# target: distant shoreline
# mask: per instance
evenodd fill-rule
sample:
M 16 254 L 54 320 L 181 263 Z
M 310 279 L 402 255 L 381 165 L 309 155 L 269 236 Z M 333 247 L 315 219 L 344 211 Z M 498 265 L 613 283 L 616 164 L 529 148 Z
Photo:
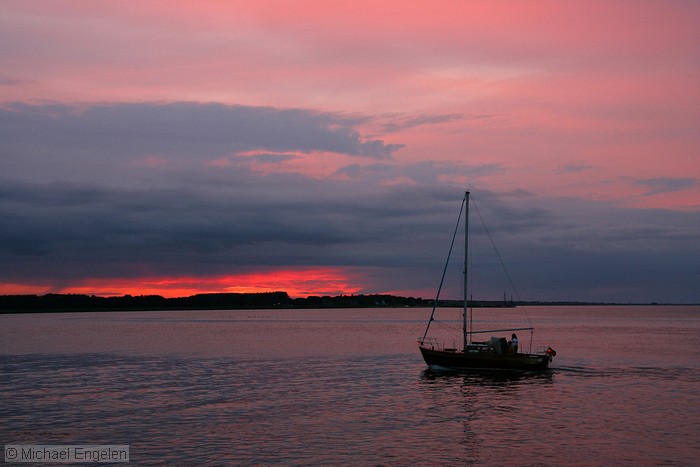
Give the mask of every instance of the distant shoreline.
M 0 314 L 74 312 L 153 311 L 204 310 L 267 309 L 285 309 L 402 308 L 433 307 L 434 299 L 428 299 L 378 294 L 364 295 L 312 296 L 305 298 L 292 298 L 285 292 L 265 292 L 261 293 L 225 293 L 199 294 L 187 297 L 167 298 L 156 295 L 133 296 L 129 295 L 109 297 L 79 294 L 13 295 L 0 295 Z M 566 301 L 531 301 L 475 300 L 469 305 L 476 308 L 511 308 L 521 306 L 649 306 L 657 305 L 672 306 L 693 306 L 698 304 L 664 303 L 622 303 Z M 439 300 L 438 307 L 461 307 L 464 303 L 460 300 Z

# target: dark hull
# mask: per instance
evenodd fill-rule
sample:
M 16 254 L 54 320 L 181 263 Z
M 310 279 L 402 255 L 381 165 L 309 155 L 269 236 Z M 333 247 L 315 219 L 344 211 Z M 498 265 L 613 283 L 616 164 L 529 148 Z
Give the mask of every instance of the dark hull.
M 543 371 L 547 369 L 551 360 L 549 355 L 520 354 L 500 355 L 493 353 L 467 353 L 451 351 L 429 349 L 421 346 L 420 350 L 425 361 L 431 368 L 438 367 L 450 369 L 485 371 Z

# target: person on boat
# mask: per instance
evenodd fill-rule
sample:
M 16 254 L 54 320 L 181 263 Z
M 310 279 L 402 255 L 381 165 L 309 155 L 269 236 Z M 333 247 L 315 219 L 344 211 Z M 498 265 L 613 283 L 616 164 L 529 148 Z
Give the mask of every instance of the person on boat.
M 516 334 L 514 332 L 512 335 L 511 342 L 511 346 L 512 352 L 513 354 L 517 354 L 518 350 L 518 338 Z

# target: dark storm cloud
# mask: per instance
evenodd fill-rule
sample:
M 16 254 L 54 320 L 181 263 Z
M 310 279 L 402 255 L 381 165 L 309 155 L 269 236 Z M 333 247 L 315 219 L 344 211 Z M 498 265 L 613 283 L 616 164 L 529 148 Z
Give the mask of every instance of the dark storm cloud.
M 208 155 L 222 155 L 255 149 L 274 151 L 304 152 L 321 151 L 382 159 L 390 157 L 401 146 L 385 144 L 378 140 L 364 140 L 354 128 L 362 118 L 300 109 L 285 109 L 179 102 L 175 103 L 151 103 L 105 104 L 86 106 L 59 104 L 30 105 L 21 103 L 7 104 L 0 110 L 0 135 L 4 146 L 15 150 L 35 147 L 38 140 L 44 149 L 63 151 L 96 151 L 103 155 L 158 153 L 185 156 Z
M 0 236 L 0 256 L 7 267 L 2 270 L 4 276 L 44 277 L 67 276 L 75 278 L 135 274 L 146 265 L 159 274 L 222 273 L 256 266 L 341 265 L 385 265 L 399 263 L 403 246 L 395 242 L 397 238 L 411 238 L 406 234 L 415 222 L 409 208 L 416 205 L 416 194 L 383 193 L 385 204 L 377 203 L 377 193 L 363 194 L 342 183 L 315 182 L 290 176 L 256 178 L 259 190 L 249 187 L 211 190 L 190 187 L 156 190 L 147 189 L 123 191 L 116 189 L 53 184 L 12 183 L 0 192 L 0 213 L 7 222 Z M 304 183 L 307 190 L 289 188 Z
M 259 267 L 353 266 L 369 272 L 365 293 L 412 289 L 433 290 L 438 282 L 460 204 L 463 187 L 440 180 L 456 173 L 476 184 L 482 176 L 506 170 L 497 165 L 400 164 L 352 164 L 340 170 L 340 179 L 321 180 L 294 173 L 257 173 L 240 164 L 210 168 L 200 162 L 238 151 L 256 150 L 259 163 L 275 163 L 313 151 L 342 151 L 359 157 L 371 147 L 377 159 L 391 153 L 393 147 L 379 143 L 362 148 L 364 138 L 353 129 L 362 119 L 293 110 L 184 104 L 107 105 L 84 108 L 56 104 L 39 106 L 13 106 L 0 112 L 0 265 L 0 279 L 7 282 L 38 280 L 60 284 L 83 278 L 210 275 L 252 272 Z M 479 210 L 472 210 L 475 299 L 498 299 L 506 288 L 485 232 L 477 223 L 482 215 L 524 299 L 667 301 L 697 301 L 696 285 L 700 280 L 700 213 L 631 209 L 573 199 L 546 198 L 524 191 L 505 193 L 480 189 L 473 192 Z M 124 155 L 155 154 L 184 162 L 151 169 L 124 164 Z M 442 296 L 459 297 L 458 287 L 453 287 Z M 662 185 L 682 186 L 684 182 L 665 181 Z
M 531 193 L 521 192 L 504 194 L 477 190 L 473 195 L 478 207 L 471 210 L 472 226 L 473 288 L 476 297 L 496 299 L 512 289 L 478 217 L 483 217 L 522 299 L 534 299 L 569 300 L 573 297 L 583 297 L 587 301 L 630 301 L 641 302 L 664 301 L 691 302 L 696 295 L 692 284 L 700 279 L 700 244 L 695 240 L 700 234 L 700 213 L 616 207 L 603 203 L 574 199 L 544 198 Z
M 436 287 L 460 204 L 459 187 L 422 186 L 360 189 L 355 182 L 326 182 L 288 175 L 256 178 L 242 188 L 209 190 L 192 186 L 159 190 L 128 190 L 59 184 L 43 185 L 16 183 L 0 191 L 0 211 L 6 225 L 0 234 L 0 257 L 3 279 L 21 277 L 68 281 L 85 277 L 101 277 L 153 275 L 211 275 L 250 271 L 262 266 L 353 266 L 379 270 L 367 292 Z M 523 299 L 563 299 L 610 300 L 621 295 L 637 301 L 689 300 L 683 294 L 699 276 L 700 248 L 697 244 L 699 214 L 614 208 L 568 200 L 548 200 L 520 194 L 511 196 L 482 191 L 475 193 L 478 213 L 472 208 L 474 290 L 477 298 L 497 298 L 509 288 L 478 219 L 484 217 Z M 629 297 L 636 284 L 645 284 L 645 293 Z M 448 284 L 447 296 L 459 296 L 457 284 Z

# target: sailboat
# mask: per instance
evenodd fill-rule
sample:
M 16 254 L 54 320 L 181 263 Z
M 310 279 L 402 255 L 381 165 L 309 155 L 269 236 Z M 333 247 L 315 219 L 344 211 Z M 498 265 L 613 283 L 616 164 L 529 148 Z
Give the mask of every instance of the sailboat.
M 516 332 L 527 331 L 533 332 L 533 327 L 522 327 L 503 329 L 481 330 L 473 330 L 471 312 L 468 302 L 468 253 L 469 217 L 470 191 L 465 191 L 460 216 L 464 213 L 464 245 L 465 253 L 463 275 L 463 290 L 464 296 L 461 349 L 454 345 L 447 347 L 436 338 L 428 337 L 428 332 L 433 321 L 445 275 L 458 229 L 455 229 L 447 261 L 425 333 L 418 341 L 420 351 L 427 365 L 433 369 L 451 369 L 463 371 L 503 371 L 530 372 L 547 370 L 549 365 L 556 353 L 551 347 L 537 353 L 522 353 L 518 347 Z M 490 340 L 478 341 L 473 338 L 480 334 L 490 335 Z M 512 333 L 510 342 L 504 337 L 498 336 L 504 333 Z

